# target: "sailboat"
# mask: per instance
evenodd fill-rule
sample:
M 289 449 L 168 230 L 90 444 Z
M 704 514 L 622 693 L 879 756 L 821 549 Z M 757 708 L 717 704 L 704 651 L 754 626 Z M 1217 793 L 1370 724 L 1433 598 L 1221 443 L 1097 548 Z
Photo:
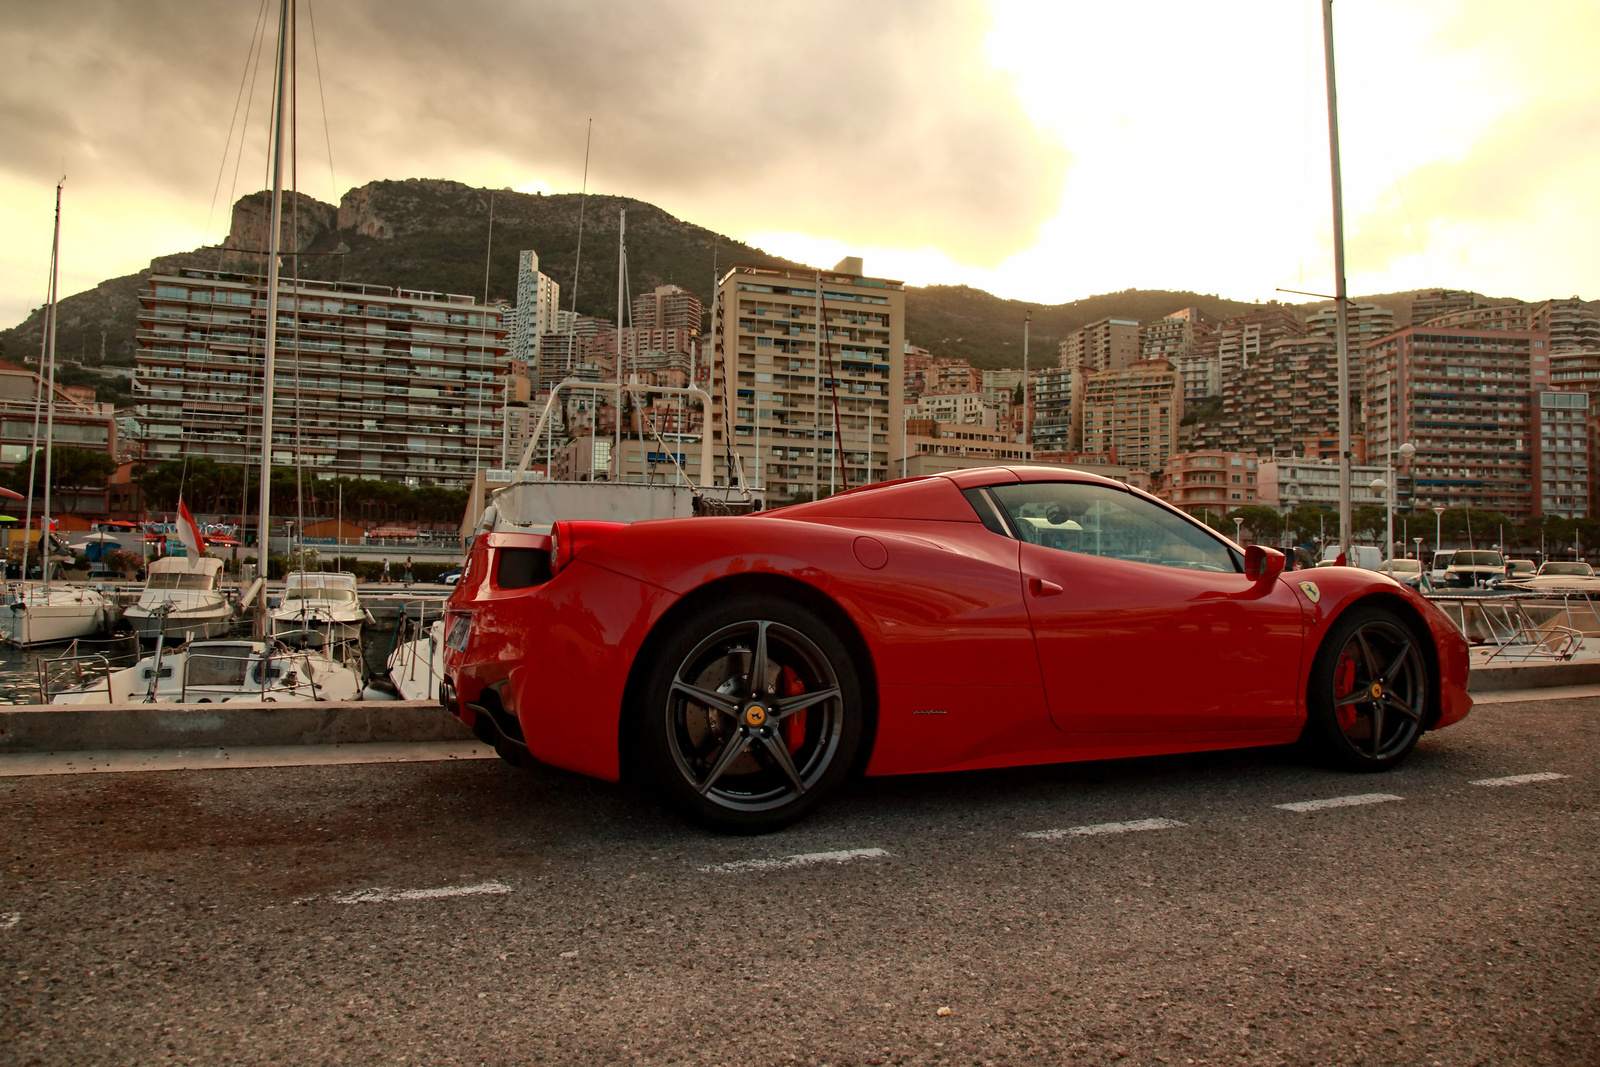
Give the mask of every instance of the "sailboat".
M 61 209 L 63 181 L 57 184 L 54 232 L 44 338 L 45 380 L 42 385 L 46 398 L 44 495 L 40 542 L 42 581 L 37 584 L 25 583 L 8 590 L 0 603 L 0 640 L 12 645 L 29 646 L 58 643 L 111 630 L 117 620 L 117 604 L 99 589 L 53 581 L 52 538 L 50 527 L 53 423 L 55 406 L 55 356 Z M 30 459 L 29 514 L 24 543 L 23 573 L 26 578 L 27 538 L 32 526 L 32 468 Z

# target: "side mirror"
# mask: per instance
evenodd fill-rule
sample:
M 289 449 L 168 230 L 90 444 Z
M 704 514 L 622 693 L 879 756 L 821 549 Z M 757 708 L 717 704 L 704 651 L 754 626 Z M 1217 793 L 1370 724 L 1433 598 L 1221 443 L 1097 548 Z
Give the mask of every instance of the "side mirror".
M 1280 551 L 1258 545 L 1251 545 L 1245 551 L 1245 575 L 1253 581 L 1262 584 L 1273 581 L 1283 572 L 1285 565 L 1285 555 Z

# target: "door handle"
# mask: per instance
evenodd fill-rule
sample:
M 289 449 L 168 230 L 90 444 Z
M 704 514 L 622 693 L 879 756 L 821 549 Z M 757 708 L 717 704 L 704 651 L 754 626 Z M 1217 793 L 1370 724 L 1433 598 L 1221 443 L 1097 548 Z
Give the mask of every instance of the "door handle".
M 1029 578 L 1028 583 L 1029 592 L 1035 597 L 1053 596 L 1064 592 L 1064 588 L 1060 585 L 1040 578 Z

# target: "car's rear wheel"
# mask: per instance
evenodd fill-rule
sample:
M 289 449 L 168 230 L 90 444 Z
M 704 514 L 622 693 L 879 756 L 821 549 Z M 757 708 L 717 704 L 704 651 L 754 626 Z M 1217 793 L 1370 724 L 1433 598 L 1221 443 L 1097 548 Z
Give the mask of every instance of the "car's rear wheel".
M 1308 716 L 1301 741 L 1317 756 L 1339 767 L 1357 771 L 1384 771 L 1398 765 L 1411 752 L 1424 730 L 1429 678 L 1421 644 L 1412 628 L 1394 614 L 1381 608 L 1357 608 L 1336 621 L 1319 650 L 1309 679 Z
M 853 763 L 861 741 L 864 713 L 859 676 L 848 650 L 823 620 L 798 604 L 774 598 L 744 597 L 701 609 L 678 623 L 657 650 L 646 682 L 624 728 L 640 776 L 672 806 L 698 823 L 729 832 L 763 832 L 779 828 L 810 812 L 840 786 Z

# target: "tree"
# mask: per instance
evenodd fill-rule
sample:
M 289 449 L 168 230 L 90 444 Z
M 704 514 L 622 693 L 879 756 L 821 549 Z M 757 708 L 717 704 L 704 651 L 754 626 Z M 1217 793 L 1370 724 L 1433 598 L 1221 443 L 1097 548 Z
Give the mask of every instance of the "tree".
M 1364 504 L 1353 508 L 1351 519 L 1352 533 L 1372 537 L 1381 536 L 1385 528 L 1386 520 L 1386 509 L 1380 505 Z
M 1275 540 L 1283 530 L 1283 519 L 1274 508 L 1264 505 L 1245 505 L 1228 513 L 1227 517 L 1230 522 L 1236 519 L 1243 520 L 1243 529 L 1249 530 L 1252 540 L 1259 543 Z
M 1337 512 L 1310 504 L 1302 504 L 1293 509 L 1283 521 L 1298 542 L 1304 543 L 1321 537 L 1325 530 L 1329 536 L 1336 535 L 1338 525 Z
M 50 449 L 52 491 L 103 487 L 107 477 L 116 470 L 117 463 L 108 453 L 71 446 L 57 445 Z M 0 474 L 0 483 L 18 492 L 27 492 L 29 476 L 29 459 L 25 459 Z M 45 466 L 44 449 L 34 453 L 35 493 L 42 492 Z

